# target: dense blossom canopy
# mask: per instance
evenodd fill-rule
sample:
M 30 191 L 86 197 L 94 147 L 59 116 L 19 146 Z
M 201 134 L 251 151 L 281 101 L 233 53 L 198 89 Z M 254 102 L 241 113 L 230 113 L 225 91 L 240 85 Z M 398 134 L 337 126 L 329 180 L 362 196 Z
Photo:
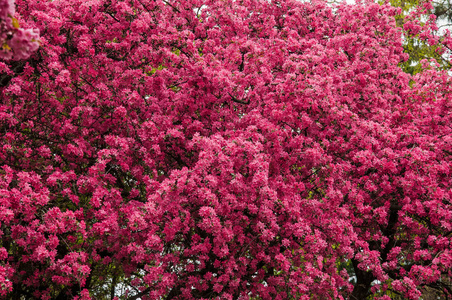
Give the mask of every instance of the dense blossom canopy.
M 15 4 L 27 27 L 40 29 L 40 49 L 27 60 L 0 61 L 0 166 L 0 293 L 8 299 L 241 299 L 364 299 L 370 294 L 386 299 L 398 295 L 414 300 L 427 291 L 450 296 L 452 220 L 452 83 L 448 73 L 437 71 L 433 62 L 424 61 L 424 71 L 412 77 L 397 66 L 408 58 L 402 47 L 402 35 L 395 23 L 396 8 L 370 3 L 331 7 L 322 2 L 236 0 L 67 0 L 39 1 L 19 0 Z

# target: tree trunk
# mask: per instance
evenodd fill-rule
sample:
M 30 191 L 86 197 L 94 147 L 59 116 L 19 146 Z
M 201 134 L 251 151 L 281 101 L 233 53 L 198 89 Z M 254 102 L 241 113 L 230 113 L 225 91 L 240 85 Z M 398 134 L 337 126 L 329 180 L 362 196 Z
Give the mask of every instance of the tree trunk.
M 364 271 L 358 268 L 358 261 L 352 258 L 352 262 L 356 276 L 357 281 L 352 293 L 350 297 L 351 300 L 363 300 L 372 293 L 370 291 L 371 288 L 371 284 L 375 279 L 372 273 L 370 272 Z

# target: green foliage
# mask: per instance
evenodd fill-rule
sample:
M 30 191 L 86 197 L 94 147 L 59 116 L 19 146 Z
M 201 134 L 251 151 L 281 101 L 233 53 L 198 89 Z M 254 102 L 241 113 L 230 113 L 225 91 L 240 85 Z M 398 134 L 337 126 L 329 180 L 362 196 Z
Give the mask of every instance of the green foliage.
M 404 30 L 403 32 L 404 42 L 404 52 L 408 54 L 409 56 L 408 60 L 400 64 L 400 67 L 406 72 L 413 75 L 422 71 L 423 68 L 420 62 L 424 59 L 430 60 L 433 59 L 439 63 L 441 69 L 450 69 L 452 66 L 450 62 L 441 55 L 441 43 L 434 45 L 420 38 L 419 34 L 412 35 L 411 33 Z M 392 6 L 401 8 L 401 13 L 395 16 L 396 22 L 399 27 L 403 29 L 407 16 L 426 1 L 420 0 L 389 0 Z M 451 6 L 449 2 L 443 1 L 441 2 L 433 2 L 434 7 L 433 14 L 440 20 L 452 20 Z M 425 18 L 428 16 L 424 16 L 424 18 L 420 20 L 420 25 L 425 27 Z

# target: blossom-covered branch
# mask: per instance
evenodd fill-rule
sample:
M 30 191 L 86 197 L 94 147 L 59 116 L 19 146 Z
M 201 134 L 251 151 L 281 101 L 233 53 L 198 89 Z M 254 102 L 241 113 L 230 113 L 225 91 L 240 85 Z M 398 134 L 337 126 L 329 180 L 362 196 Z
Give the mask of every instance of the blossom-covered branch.
M 28 29 L 20 28 L 19 21 L 15 17 L 15 4 L 13 0 L 0 0 L 0 60 L 8 60 L 12 59 L 17 60 L 27 59 L 30 55 L 38 49 L 39 45 L 39 29 Z

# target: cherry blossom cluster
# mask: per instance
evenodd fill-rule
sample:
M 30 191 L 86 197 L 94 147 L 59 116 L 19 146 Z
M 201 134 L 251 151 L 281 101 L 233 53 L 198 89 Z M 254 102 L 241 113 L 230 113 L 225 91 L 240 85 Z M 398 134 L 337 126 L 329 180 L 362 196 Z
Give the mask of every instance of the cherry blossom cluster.
M 16 0 L 16 10 L 28 27 L 39 29 L 41 46 L 28 60 L 1 62 L 0 76 L 0 294 L 5 297 L 35 299 L 366 299 L 369 295 L 386 300 L 394 293 L 413 300 L 432 290 L 439 295 L 451 296 L 452 250 L 452 79 L 431 61 L 424 61 L 424 70 L 414 76 L 404 73 L 398 65 L 408 58 L 402 47 L 402 30 L 395 25 L 396 8 L 373 3 L 343 4 L 332 7 L 323 1 L 267 0 L 64 0 L 44 1 Z M 5 25 L 14 11 L 10 10 L 2 19 Z
M 39 45 L 38 41 L 39 39 L 39 30 L 35 29 L 28 29 L 20 28 L 18 19 L 15 18 L 15 5 L 14 0 L 0 0 L 0 60 L 8 60 L 12 59 L 17 60 L 27 59 L 30 55 L 38 49 Z

